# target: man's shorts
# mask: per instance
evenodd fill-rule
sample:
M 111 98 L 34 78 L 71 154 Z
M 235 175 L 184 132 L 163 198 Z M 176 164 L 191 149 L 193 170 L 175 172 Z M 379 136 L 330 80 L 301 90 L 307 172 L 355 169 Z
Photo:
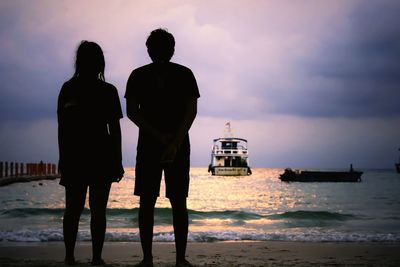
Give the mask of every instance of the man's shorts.
M 189 189 L 190 151 L 190 146 L 182 145 L 178 151 L 175 160 L 169 164 L 161 164 L 160 161 L 162 150 L 156 150 L 153 148 L 147 148 L 138 149 L 136 158 L 135 179 L 135 185 L 134 194 L 138 196 L 158 197 L 159 195 L 162 173 L 164 170 L 164 174 L 166 189 L 166 198 L 187 198 Z

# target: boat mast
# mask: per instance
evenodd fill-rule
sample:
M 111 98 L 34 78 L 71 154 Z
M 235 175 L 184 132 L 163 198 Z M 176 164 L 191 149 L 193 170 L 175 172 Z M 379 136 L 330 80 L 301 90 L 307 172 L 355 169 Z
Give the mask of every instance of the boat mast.
M 224 138 L 232 138 L 233 136 L 233 131 L 231 127 L 231 123 L 229 122 L 228 121 L 225 125 L 224 134 Z

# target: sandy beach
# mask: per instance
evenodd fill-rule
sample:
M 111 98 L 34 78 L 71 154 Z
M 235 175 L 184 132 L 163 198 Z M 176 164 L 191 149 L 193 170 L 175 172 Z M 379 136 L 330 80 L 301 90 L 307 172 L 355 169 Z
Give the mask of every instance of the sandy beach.
M 197 266 L 400 266 L 400 244 L 396 243 L 331 243 L 297 242 L 280 242 L 271 241 L 267 242 L 226 242 L 204 243 L 188 243 L 187 259 Z M 0 266 L 58 266 L 63 265 L 64 246 L 62 242 L 26 243 L 4 243 L 0 244 Z M 108 266 L 132 266 L 139 262 L 141 258 L 140 242 L 106 242 L 103 255 Z M 175 252 L 173 243 L 154 243 L 154 266 L 166 267 L 174 265 Z M 77 244 L 76 257 L 80 266 L 90 266 L 91 247 L 89 242 L 82 242 Z

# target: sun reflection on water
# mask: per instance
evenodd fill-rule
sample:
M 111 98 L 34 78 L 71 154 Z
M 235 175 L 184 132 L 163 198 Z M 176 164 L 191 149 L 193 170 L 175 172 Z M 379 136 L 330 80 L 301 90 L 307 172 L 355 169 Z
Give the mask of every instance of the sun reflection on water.
M 193 211 L 210 212 L 242 211 L 248 214 L 254 213 L 258 216 L 265 216 L 290 209 L 294 209 L 299 205 L 304 205 L 304 191 L 298 188 L 290 194 L 287 193 L 288 185 L 280 182 L 278 178 L 282 170 L 280 169 L 254 169 L 252 176 L 233 177 L 213 176 L 208 173 L 205 168 L 191 168 L 191 179 L 189 196 L 188 201 L 188 209 Z M 231 230 L 244 230 L 253 231 L 261 226 L 266 226 L 275 224 L 279 221 L 266 218 L 268 217 L 254 218 L 241 218 L 239 213 L 238 218 L 234 219 L 229 217 L 225 218 L 221 214 L 215 218 L 206 218 L 196 219 L 195 215 L 191 215 L 190 227 L 191 231 L 221 231 L 228 228 Z M 108 206 L 111 209 L 135 209 L 139 207 L 139 198 L 133 195 L 134 183 L 134 168 L 126 169 L 125 178 L 119 183 L 113 185 Z M 165 187 L 162 181 L 160 193 L 156 206 L 158 208 L 170 208 L 170 204 L 167 198 L 165 198 Z M 172 231 L 171 225 L 156 225 L 155 231 Z
M 278 179 L 281 169 L 255 169 L 251 176 L 234 177 L 226 176 L 212 176 L 207 172 L 205 168 L 191 168 L 191 179 L 188 203 L 188 208 L 194 210 L 200 211 L 241 210 L 249 211 L 261 214 L 275 213 L 278 210 L 283 210 L 292 209 L 301 204 L 308 204 L 304 202 L 305 197 L 304 192 L 301 188 L 297 188 L 289 194 L 286 192 L 291 189 L 287 184 L 281 183 Z M 134 182 L 134 169 L 130 168 L 126 170 L 125 176 L 120 183 L 114 183 L 111 191 L 108 208 L 119 208 L 132 209 L 138 207 L 139 197 L 133 196 Z M 162 181 L 160 193 L 157 203 L 157 207 L 164 208 L 170 207 L 169 201 L 165 197 L 165 187 Z

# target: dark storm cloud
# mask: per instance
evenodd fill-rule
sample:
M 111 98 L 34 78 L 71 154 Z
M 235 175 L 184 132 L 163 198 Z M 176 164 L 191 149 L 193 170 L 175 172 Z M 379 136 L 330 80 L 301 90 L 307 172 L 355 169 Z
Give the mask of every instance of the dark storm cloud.
M 27 13 L 29 13 L 29 9 L 17 8 L 11 4 L 2 3 L 0 14 L 0 51 L 1 55 L 0 60 L 0 122 L 15 121 L 30 121 L 38 119 L 42 119 L 55 118 L 56 103 L 58 92 L 64 78 L 65 73 L 71 72 L 60 61 L 60 57 L 57 52 L 57 47 L 59 40 L 52 34 L 43 29 L 44 25 L 39 25 L 27 18 Z
M 65 70 L 63 72 L 57 67 L 50 69 L 42 70 L 40 64 L 33 62 L 31 63 L 39 69 L 33 70 L 23 66 L 16 66 L 11 63 L 6 65 L 0 62 L 0 97 L 1 101 L 0 110 L 0 121 L 27 121 L 45 118 L 55 118 L 56 114 L 56 105 L 58 93 L 63 81 L 62 73 L 67 73 L 69 72 Z M 26 57 L 29 62 L 33 57 Z
M 249 119 L 266 114 L 285 114 L 308 117 L 380 117 L 400 115 L 400 109 L 397 101 L 400 97 L 400 26 L 400 4 L 394 1 L 361 1 L 347 6 L 340 12 L 329 12 L 342 5 L 329 2 L 311 7 L 301 3 L 295 8 L 290 4 L 262 6 L 237 13 L 243 19 L 239 24 L 233 15 L 229 13 L 221 17 L 218 7 L 215 11 L 215 16 L 210 15 L 209 6 L 204 6 L 202 23 L 196 24 L 188 11 L 185 26 L 176 27 L 177 37 L 182 36 L 177 44 L 186 44 L 178 47 L 176 59 L 189 64 L 195 72 L 202 92 L 200 111 L 202 115 L 212 117 L 226 117 L 232 119 Z M 81 15 L 71 20 L 77 10 L 68 4 L 37 9 L 33 6 L 29 7 L 2 3 L 0 14 L 1 55 L 0 60 L 0 120 L 27 120 L 54 117 L 58 89 L 71 73 L 73 52 L 70 44 L 78 42 L 80 36 L 108 36 L 105 40 L 118 40 L 122 44 L 112 41 L 104 48 L 119 50 L 114 52 L 114 80 L 123 89 L 131 65 L 124 61 L 127 57 L 125 51 L 131 51 L 124 43 L 131 43 L 133 48 L 139 40 L 123 38 L 125 32 L 103 31 L 91 33 L 99 28 L 93 21 L 100 21 L 95 12 L 90 13 L 93 17 L 87 21 Z M 85 34 L 75 33 L 80 24 L 87 26 L 78 28 L 84 30 Z M 67 60 L 59 55 L 66 52 L 71 58 Z M 188 36 L 189 31 L 197 34 L 195 38 Z M 139 58 L 147 56 L 136 53 L 133 57 Z M 58 15 L 51 15 L 55 11 L 60 11 Z M 140 41 L 146 35 L 140 33 Z
M 0 65 L 0 89 L 0 97 L 1 101 L 0 110 L 0 121 L 28 121 L 45 118 L 55 118 L 56 112 L 57 95 L 60 87 L 62 78 L 58 70 L 47 70 L 45 77 L 41 71 L 34 71 L 11 65 L 6 66 Z
M 320 117 L 383 117 L 400 115 L 400 106 L 398 102 L 400 98 L 400 26 L 400 2 L 392 1 L 363 1 L 352 10 L 348 19 L 348 28 L 340 31 L 322 42 L 314 56 L 300 61 L 299 70 L 310 80 L 305 80 L 303 84 L 298 84 L 298 88 L 292 88 L 290 95 L 278 95 L 277 99 L 284 102 L 274 107 L 274 112 L 296 114 L 301 116 Z M 331 31 L 328 26 L 325 31 Z

